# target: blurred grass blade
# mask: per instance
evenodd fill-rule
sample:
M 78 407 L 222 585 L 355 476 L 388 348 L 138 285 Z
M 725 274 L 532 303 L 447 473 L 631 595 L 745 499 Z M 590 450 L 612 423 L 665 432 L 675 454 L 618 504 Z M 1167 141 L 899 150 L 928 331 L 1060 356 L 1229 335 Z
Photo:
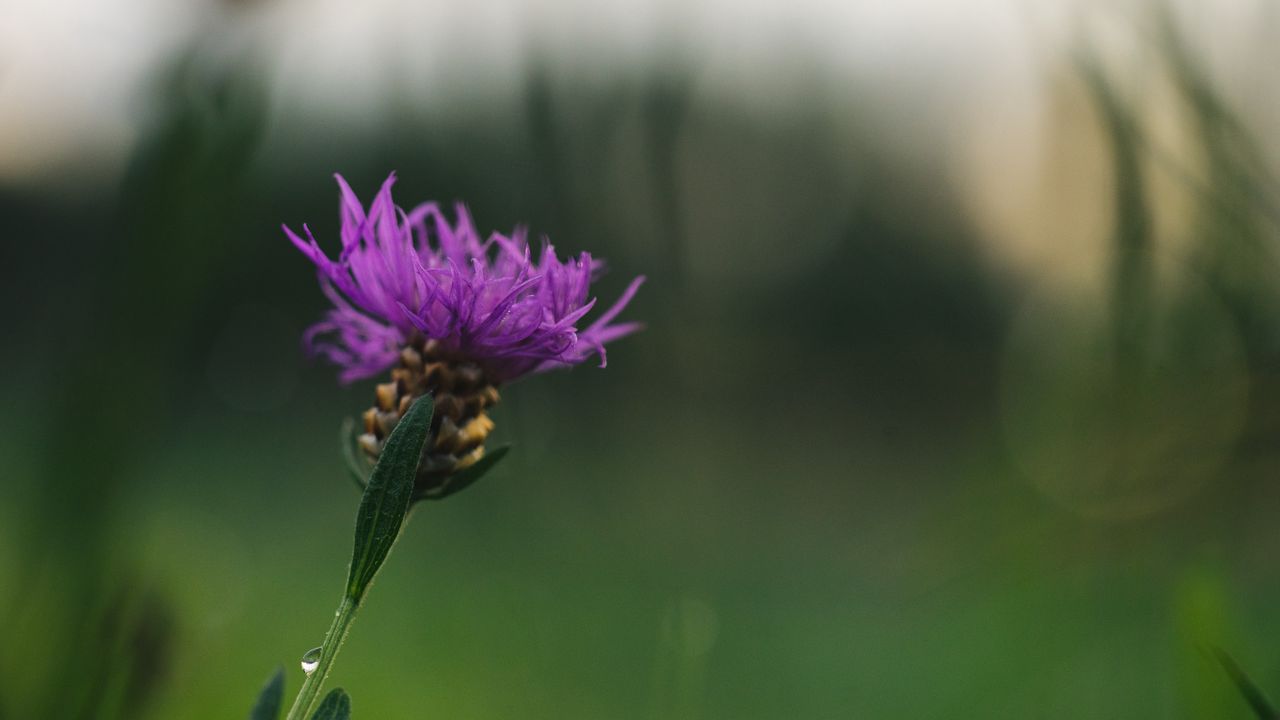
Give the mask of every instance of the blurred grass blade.
M 262 689 L 253 708 L 248 716 L 250 720 L 276 720 L 279 716 L 283 700 L 284 682 L 284 667 L 278 667 Z
M 1112 164 L 1114 211 L 1111 244 L 1112 258 L 1110 299 L 1118 378 L 1123 388 L 1132 386 L 1145 352 L 1144 341 L 1150 321 L 1153 268 L 1151 251 L 1155 244 L 1153 215 L 1149 206 L 1147 182 L 1144 169 L 1143 132 L 1132 103 L 1121 96 L 1096 59 L 1084 58 L 1081 62 L 1081 72 L 1109 142 Z
M 1229 654 L 1220 649 L 1215 649 L 1214 653 L 1257 717 L 1263 720 L 1280 720 L 1280 716 L 1260 689 Z
M 310 720 L 350 720 L 351 714 L 350 698 L 342 688 L 334 688 L 323 700 L 312 716 Z
M 509 451 L 510 446 L 503 446 L 489 452 L 469 467 L 452 475 L 445 484 L 433 494 L 423 494 L 422 498 L 433 500 L 441 500 L 466 488 L 478 481 L 492 469 Z
M 347 469 L 351 475 L 353 481 L 362 492 L 367 488 L 366 472 L 361 468 L 359 460 L 355 452 L 356 428 L 354 419 L 348 417 L 343 422 L 340 429 L 340 446 L 341 454 Z
M 365 490 L 358 512 L 353 553 L 347 588 L 347 597 L 357 604 L 396 541 L 412 500 L 418 465 L 429 433 L 434 406 L 431 396 L 422 396 L 412 405 L 390 434 Z

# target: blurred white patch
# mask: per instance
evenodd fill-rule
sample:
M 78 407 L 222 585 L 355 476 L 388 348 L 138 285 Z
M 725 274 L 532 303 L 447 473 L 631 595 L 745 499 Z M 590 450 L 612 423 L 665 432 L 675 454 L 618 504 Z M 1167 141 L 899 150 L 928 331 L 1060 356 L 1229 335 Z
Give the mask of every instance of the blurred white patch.
M 1097 103 L 1088 91 L 1079 61 L 1084 57 L 1094 61 L 1137 125 L 1148 204 L 1160 253 L 1177 255 L 1189 246 L 1197 194 L 1203 194 L 1203 149 L 1195 138 L 1195 120 L 1175 88 L 1169 61 L 1162 53 L 1158 6 L 1139 2 L 1083 2 L 1030 4 L 1019 21 L 992 35 L 978 52 L 987 57 L 983 74 L 963 78 L 967 92 L 954 105 L 948 137 L 952 179 L 992 259 L 1035 283 L 1074 293 L 1097 281 L 1109 255 L 1114 218 L 1114 156 Z M 1269 129 L 1280 115 L 1280 93 L 1257 69 L 1273 66 L 1278 46 L 1273 40 L 1280 31 L 1280 5 L 1241 2 L 1204 3 L 1173 2 L 1175 22 L 1198 66 L 1227 105 L 1243 119 L 1264 152 L 1274 156 L 1280 148 Z
M 50 3 L 11 1 L 0 2 L 0 183 L 39 182 L 53 178 L 79 185 L 103 181 L 118 172 L 136 137 L 138 117 L 135 106 L 157 63 L 181 46 L 204 12 L 197 4 L 139 0 L 103 3 L 80 0 Z

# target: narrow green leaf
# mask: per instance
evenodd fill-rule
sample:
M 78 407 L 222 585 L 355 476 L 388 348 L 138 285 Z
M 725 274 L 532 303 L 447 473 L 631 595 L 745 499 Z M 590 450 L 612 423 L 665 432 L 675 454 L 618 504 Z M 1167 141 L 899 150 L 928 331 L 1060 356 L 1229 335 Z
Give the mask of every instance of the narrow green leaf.
M 283 700 L 284 684 L 284 668 L 279 666 L 263 687 L 249 715 L 249 720 L 277 720 Z
M 1259 687 L 1254 683 L 1229 654 L 1222 650 L 1215 648 L 1214 653 L 1226 671 L 1256 715 L 1262 720 L 1280 720 L 1280 715 L 1272 706 Z
M 503 446 L 490 451 L 469 467 L 450 476 L 444 485 L 431 494 L 423 494 L 422 498 L 432 500 L 441 500 L 466 488 L 478 481 L 494 467 L 509 452 L 510 446 Z
M 340 429 L 340 449 L 342 457 L 354 483 L 362 491 L 367 488 L 366 473 L 366 465 L 363 469 L 355 451 L 356 447 L 355 442 L 356 437 L 354 420 L 348 417 L 343 422 Z
M 350 720 L 351 714 L 351 707 L 350 698 L 342 688 L 335 688 L 327 694 L 312 716 L 311 720 Z
M 433 399 L 429 396 L 424 396 L 415 401 L 390 434 L 370 478 L 358 510 L 353 555 L 347 586 L 347 597 L 358 603 L 395 542 L 412 500 L 418 465 L 429 433 L 433 410 Z

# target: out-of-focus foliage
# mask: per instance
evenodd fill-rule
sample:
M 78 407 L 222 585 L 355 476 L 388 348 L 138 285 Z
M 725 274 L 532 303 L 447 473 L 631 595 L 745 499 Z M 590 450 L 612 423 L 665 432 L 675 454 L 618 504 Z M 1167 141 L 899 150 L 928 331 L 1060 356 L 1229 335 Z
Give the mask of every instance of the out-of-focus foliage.
M 141 111 L 147 125 L 122 184 L 93 197 L 0 191 L 8 233 L 1 301 L 14 312 L 0 357 L 6 478 L 0 489 L 0 607 L 9 628 L 0 650 L 0 718 L 242 717 L 264 670 L 319 643 L 342 578 L 357 498 L 331 440 L 341 420 L 368 405 L 369 386 L 336 387 L 331 369 L 304 362 L 297 337 L 322 309 L 310 269 L 278 232 L 280 222 L 338 223 L 330 172 L 341 171 L 365 194 L 394 168 L 405 197 L 467 200 L 483 230 L 525 222 L 567 251 L 591 249 L 619 270 L 602 281 L 606 298 L 637 272 L 652 278 L 633 309 L 648 329 L 610 349 L 610 367 L 535 378 L 507 389 L 494 415 L 508 459 L 466 494 L 418 507 L 331 679 L 358 697 L 360 717 L 685 718 L 867 717 L 1244 718 L 1250 710 L 1205 647 L 1226 647 L 1261 688 L 1280 688 L 1280 589 L 1273 570 L 1280 403 L 1276 185 L 1256 128 L 1226 98 L 1184 24 L 1164 15 L 1139 34 L 1176 102 L 1155 111 L 1116 65 L 1087 49 L 1056 64 L 1106 148 L 1106 170 L 1077 180 L 1108 197 L 1108 243 L 1088 281 L 1065 291 L 1028 282 L 996 263 L 944 160 L 913 155 L 913 117 L 867 103 L 835 103 L 817 83 L 774 112 L 701 89 L 702 67 L 683 55 L 600 82 L 578 82 L 532 51 L 518 99 L 503 104 L 457 92 L 439 113 L 408 102 L 376 108 L 376 132 L 280 123 L 300 112 L 278 105 L 255 62 L 221 63 L 196 50 L 172 62 Z M 1172 243 L 1161 221 L 1174 197 L 1186 198 L 1185 244 Z M 1185 147 L 1168 148 L 1158 130 L 1170 120 L 1185 128 Z M 291 662 L 286 696 L 302 681 Z M 844 91 L 881 99 L 874 86 Z

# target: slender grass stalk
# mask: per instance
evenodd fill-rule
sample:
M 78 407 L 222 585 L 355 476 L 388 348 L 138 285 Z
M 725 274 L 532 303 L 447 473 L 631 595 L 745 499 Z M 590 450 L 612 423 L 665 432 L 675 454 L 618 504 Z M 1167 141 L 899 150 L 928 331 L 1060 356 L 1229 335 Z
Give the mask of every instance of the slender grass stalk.
M 321 690 L 339 651 L 344 643 L 359 606 L 359 600 L 344 596 L 335 614 L 334 620 L 324 639 L 320 658 L 316 667 L 306 678 L 292 707 L 287 715 L 285 720 L 305 720 L 319 702 Z
M 345 640 L 360 604 L 377 573 L 400 537 L 411 503 L 419 461 L 428 438 L 434 411 L 434 399 L 429 395 L 415 400 L 390 435 L 382 454 L 367 483 L 357 513 L 353 553 L 343 598 L 335 614 L 333 622 L 325 636 L 315 666 L 308 674 L 285 720 L 306 720 L 320 700 L 320 691 Z

